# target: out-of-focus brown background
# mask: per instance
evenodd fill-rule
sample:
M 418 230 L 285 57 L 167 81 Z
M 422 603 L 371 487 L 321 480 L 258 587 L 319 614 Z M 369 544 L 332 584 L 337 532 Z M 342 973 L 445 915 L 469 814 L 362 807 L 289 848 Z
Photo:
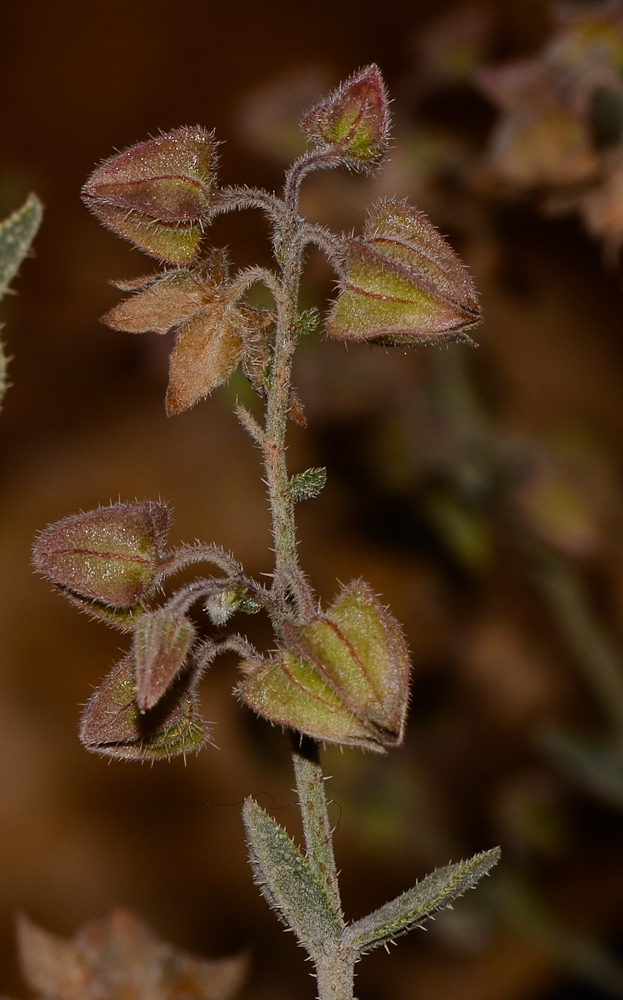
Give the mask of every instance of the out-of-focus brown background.
M 247 870 L 239 807 L 250 793 L 295 833 L 298 829 L 286 739 L 234 703 L 234 661 L 216 662 L 202 685 L 203 704 L 217 746 L 188 761 L 145 767 L 108 762 L 83 752 L 76 735 L 80 707 L 119 654 L 119 637 L 75 612 L 29 571 L 29 548 L 37 531 L 64 515 L 119 499 L 163 497 L 174 508 L 173 543 L 201 538 L 231 548 L 253 574 L 270 571 L 268 518 L 257 453 L 230 411 L 240 380 L 190 412 L 167 422 L 163 409 L 168 339 L 112 332 L 97 320 L 120 297 L 107 280 L 148 272 L 149 261 L 96 224 L 78 198 L 91 166 L 117 149 L 181 124 L 214 126 L 221 141 L 221 181 L 279 186 L 282 166 L 261 153 L 261 133 L 290 109 L 274 95 L 321 92 L 371 60 L 380 64 L 395 102 L 398 139 L 385 179 L 310 178 L 305 205 L 311 216 L 337 229 L 359 226 L 366 202 L 393 191 L 419 201 L 464 253 L 482 293 L 485 316 L 478 353 L 464 347 L 403 353 L 326 343 L 317 335 L 304 345 L 296 373 L 310 428 L 292 430 L 291 467 L 327 464 L 330 479 L 322 498 L 300 508 L 302 561 L 323 600 L 330 600 L 339 581 L 365 577 L 404 624 L 414 656 L 414 693 L 407 744 L 384 759 L 334 750 L 326 753 L 347 914 L 357 918 L 438 865 L 501 842 L 505 860 L 488 884 L 423 933 L 363 961 L 358 981 L 359 1000 L 507 1000 L 623 996 L 619 965 L 623 927 L 623 851 L 616 746 L 605 766 L 607 794 L 553 760 L 542 735 L 557 725 L 606 746 L 609 721 L 573 640 L 574 602 L 558 615 L 570 579 L 616 652 L 623 644 L 623 548 L 620 531 L 623 360 L 621 271 L 604 269 L 600 245 L 585 235 L 575 218 L 546 218 L 531 201 L 489 197 L 486 179 L 465 179 L 459 166 L 464 143 L 476 168 L 497 115 L 481 94 L 421 74 L 419 34 L 451 6 L 437 2 L 210 3 L 127 0 L 105 4 L 29 0 L 1 5 L 0 216 L 35 189 L 47 208 L 35 249 L 2 309 L 13 379 L 0 420 L 0 992 L 23 996 L 14 952 L 13 919 L 17 909 L 62 935 L 124 903 L 175 944 L 210 956 L 250 946 L 255 962 L 245 999 L 314 996 L 303 955 L 262 902 Z M 532 509 L 519 472 L 500 515 L 489 480 L 499 467 L 522 470 L 525 455 L 545 468 L 570 462 L 581 510 L 558 531 L 555 500 L 541 544 L 555 558 L 558 590 L 551 600 L 518 533 Z M 497 62 L 537 52 L 552 33 L 547 4 L 539 0 L 482 4 L 488 61 Z M 241 265 L 268 260 L 264 220 L 248 213 L 216 221 L 210 238 Z M 435 399 L 458 400 L 468 376 L 483 412 L 465 438 L 435 414 Z M 312 255 L 305 294 L 309 306 L 331 293 L 331 273 Z M 444 129 L 441 185 L 417 136 Z M 470 482 L 453 484 L 454 457 Z M 432 413 L 422 417 L 419 400 L 433 394 Z M 261 622 L 252 621 L 253 638 L 268 643 Z

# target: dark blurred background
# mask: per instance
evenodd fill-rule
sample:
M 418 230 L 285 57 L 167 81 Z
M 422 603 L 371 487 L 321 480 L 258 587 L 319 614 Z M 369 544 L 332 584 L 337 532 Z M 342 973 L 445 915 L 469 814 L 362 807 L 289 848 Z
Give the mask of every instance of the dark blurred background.
M 148 767 L 106 762 L 83 751 L 76 736 L 80 707 L 119 655 L 119 636 L 79 615 L 30 572 L 28 550 L 37 531 L 62 516 L 118 499 L 163 498 L 175 509 L 171 543 L 201 539 L 230 547 L 254 576 L 271 569 L 269 525 L 258 454 L 230 411 L 232 401 L 251 392 L 238 376 L 206 403 L 167 422 L 163 407 L 169 339 L 109 331 L 97 319 L 120 298 L 108 280 L 148 273 L 150 262 L 97 224 L 80 202 L 79 191 L 94 164 L 114 151 L 181 124 L 203 124 L 218 132 L 221 181 L 279 187 L 288 152 L 298 153 L 297 116 L 318 96 L 365 63 L 379 63 L 395 101 L 396 140 L 386 172 L 371 180 L 334 174 L 309 179 L 303 201 L 309 216 L 340 231 L 359 227 L 371 200 L 396 192 L 424 208 L 467 260 L 481 293 L 485 318 L 477 352 L 464 346 L 406 352 L 328 343 L 318 334 L 304 343 L 295 376 L 310 426 L 291 430 L 290 466 L 327 465 L 330 479 L 321 498 L 300 507 L 301 559 L 322 599 L 329 602 L 340 582 L 364 576 L 404 624 L 415 660 L 412 708 L 406 745 L 386 758 L 329 750 L 326 761 L 347 915 L 359 917 L 437 866 L 501 842 L 504 861 L 489 881 L 421 934 L 363 962 L 358 980 L 359 1000 L 531 1000 L 623 996 L 623 728 L 623 545 L 620 508 L 623 364 L 621 269 L 598 227 L 588 236 L 576 214 L 542 212 L 552 176 L 510 183 L 491 149 L 501 113 L 472 75 L 480 67 L 537 55 L 558 31 L 543 0 L 508 0 L 458 8 L 445 2 L 187 3 L 140 0 L 87 5 L 57 0 L 0 5 L 0 218 L 35 190 L 46 207 L 41 232 L 2 311 L 12 382 L 0 420 L 0 552 L 0 992 L 23 996 L 14 948 L 14 915 L 19 909 L 62 936 L 120 904 L 130 906 L 170 942 L 208 956 L 251 947 L 255 965 L 244 998 L 312 997 L 314 990 L 300 952 L 263 903 L 247 869 L 239 808 L 250 793 L 294 833 L 299 832 L 285 737 L 233 701 L 234 660 L 217 661 L 202 684 L 203 709 L 216 743 L 196 758 Z M 240 265 L 269 260 L 264 220 L 247 213 L 217 220 L 209 237 Z M 329 268 L 312 254 L 304 290 L 305 306 L 320 306 L 333 289 Z M 265 647 L 271 641 L 261 620 L 234 622 Z

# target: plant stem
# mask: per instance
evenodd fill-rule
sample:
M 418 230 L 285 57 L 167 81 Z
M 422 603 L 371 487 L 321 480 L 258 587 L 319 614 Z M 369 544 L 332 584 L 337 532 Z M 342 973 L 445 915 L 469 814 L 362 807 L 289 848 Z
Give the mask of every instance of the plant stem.
M 623 745 L 623 685 L 622 662 L 620 651 L 592 613 L 578 577 L 562 561 L 548 554 L 537 561 L 533 567 L 534 576 L 559 622 L 571 649 L 575 652 L 578 664 L 583 667 L 586 679 L 591 686 L 603 712 L 610 722 L 613 737 L 619 744 Z
M 329 819 L 324 784 L 324 777 L 320 763 L 319 748 L 317 742 L 308 737 L 302 737 L 299 746 L 294 748 L 292 755 L 295 774 L 297 791 L 302 817 L 307 857 L 312 869 L 326 891 L 337 914 L 343 919 L 332 841 L 332 830 Z
M 284 204 L 288 219 L 276 221 L 275 255 L 281 269 L 280 293 L 277 298 L 277 317 L 272 369 L 267 401 L 264 432 L 261 439 L 270 504 L 275 556 L 274 596 L 285 610 L 288 594 L 295 586 L 299 614 L 303 606 L 311 606 L 312 595 L 299 568 L 294 513 L 294 501 L 290 492 L 286 456 L 286 433 L 290 398 L 292 361 L 297 338 L 298 300 L 305 242 L 305 223 L 298 217 L 298 184 L 302 175 L 293 171 L 288 179 Z M 314 874 L 323 887 L 339 922 L 344 924 L 332 843 L 332 835 L 317 742 L 302 736 L 292 755 L 299 803 L 303 824 L 307 858 Z M 313 956 L 316 966 L 319 1000 L 353 1000 L 354 961 L 351 952 L 327 944 L 327 954 Z
M 339 952 L 325 958 L 317 964 L 316 969 L 318 1000 L 354 1000 L 354 959 L 352 955 L 344 956 Z
M 329 819 L 318 742 L 308 737 L 293 737 L 293 748 L 292 755 L 299 805 L 302 817 L 307 859 L 316 877 L 323 887 L 343 928 L 345 928 L 332 841 L 332 830 Z M 351 949 L 338 945 L 319 957 L 315 955 L 318 1000 L 353 1000 L 354 974 L 354 958 Z M 294 745 L 295 738 L 298 745 Z
M 287 590 L 279 571 L 287 569 L 298 570 L 298 561 L 294 514 L 294 501 L 289 491 L 289 478 L 286 461 L 286 433 L 290 398 L 292 361 L 297 339 L 298 296 L 303 262 L 302 220 L 298 219 L 297 204 L 288 209 L 286 220 L 275 226 L 275 254 L 281 269 L 281 294 L 279 298 L 271 377 L 265 419 L 265 432 L 262 444 L 271 511 L 275 558 L 275 586 L 277 593 L 284 597 Z

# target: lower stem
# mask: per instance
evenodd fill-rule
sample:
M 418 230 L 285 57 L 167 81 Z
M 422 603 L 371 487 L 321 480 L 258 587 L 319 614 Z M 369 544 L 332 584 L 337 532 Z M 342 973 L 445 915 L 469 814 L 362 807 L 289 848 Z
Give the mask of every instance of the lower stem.
M 339 953 L 328 957 L 316 965 L 316 973 L 318 996 L 318 1000 L 354 1000 L 354 961 L 350 959 L 345 960 Z
M 320 762 L 318 742 L 310 738 L 293 736 L 297 743 L 293 748 L 292 754 L 300 812 L 302 818 L 307 860 L 316 877 L 323 887 L 339 922 L 345 928 L 334 856 L 332 837 L 333 833 L 330 823 L 325 792 L 325 780 Z M 337 945 L 320 957 L 313 956 L 316 966 L 318 1000 L 354 1000 L 354 959 L 352 953 Z

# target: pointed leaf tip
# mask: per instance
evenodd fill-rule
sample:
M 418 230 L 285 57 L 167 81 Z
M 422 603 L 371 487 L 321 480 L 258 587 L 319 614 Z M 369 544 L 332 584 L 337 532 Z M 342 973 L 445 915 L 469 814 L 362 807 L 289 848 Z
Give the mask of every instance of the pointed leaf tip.
M 255 880 L 268 903 L 295 933 L 312 958 L 322 955 L 330 945 L 335 946 L 342 936 L 343 920 L 335 911 L 323 887 L 314 875 L 308 861 L 284 829 L 252 799 L 248 798 L 244 802 L 243 812 L 250 862 Z
M 412 888 L 366 917 L 347 927 L 343 941 L 357 957 L 377 947 L 387 943 L 420 925 L 438 911 L 446 907 L 478 882 L 499 861 L 501 854 L 499 847 L 475 855 L 469 860 L 441 868 L 426 877 Z

